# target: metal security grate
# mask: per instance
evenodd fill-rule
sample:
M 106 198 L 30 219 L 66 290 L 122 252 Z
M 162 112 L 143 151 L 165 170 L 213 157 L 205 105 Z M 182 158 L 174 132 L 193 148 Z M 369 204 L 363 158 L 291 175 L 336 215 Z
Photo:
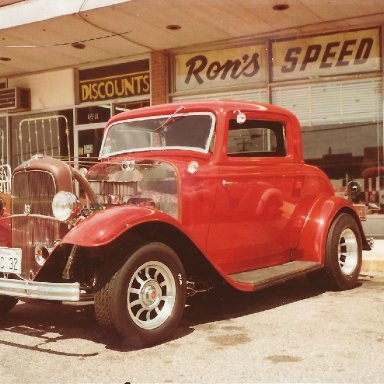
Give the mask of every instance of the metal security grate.
M 16 149 L 15 153 L 21 163 L 36 154 L 42 154 L 64 160 L 64 158 L 70 160 L 70 133 L 68 119 L 63 115 L 54 115 L 50 116 L 35 118 L 29 118 L 21 120 L 17 132 Z
M 10 165 L 6 164 L 4 165 L 0 165 L 0 193 L 5 193 L 9 194 L 11 191 L 11 170 Z

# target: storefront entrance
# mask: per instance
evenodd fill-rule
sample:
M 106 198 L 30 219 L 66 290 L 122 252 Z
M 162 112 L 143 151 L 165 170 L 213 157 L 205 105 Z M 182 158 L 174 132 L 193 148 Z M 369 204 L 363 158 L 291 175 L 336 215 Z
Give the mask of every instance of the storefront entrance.
M 89 168 L 93 163 L 97 162 L 102 141 L 104 129 L 104 125 L 96 124 L 91 124 L 84 127 L 76 126 L 74 130 L 74 158 L 75 166 Z

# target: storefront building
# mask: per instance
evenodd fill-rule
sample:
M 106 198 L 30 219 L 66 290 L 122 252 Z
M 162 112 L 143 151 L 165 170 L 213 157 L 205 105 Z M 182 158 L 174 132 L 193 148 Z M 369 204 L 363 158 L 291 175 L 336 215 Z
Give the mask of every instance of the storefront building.
M 2 155 L 1 160 L 2 164 L 8 164 L 13 168 L 37 153 L 41 153 L 71 161 L 77 161 L 85 158 L 93 162 L 97 159 L 105 124 L 112 115 L 125 110 L 151 105 L 151 92 L 150 57 L 135 60 L 101 66 L 95 66 L 84 68 L 77 68 L 9 79 L 7 89 L 26 90 L 30 92 L 30 105 L 24 109 L 31 109 L 27 112 L 14 112 L 8 109 L 6 114 L 0 117 L 0 142 Z
M 383 89 L 383 26 L 373 25 L 328 33 L 294 36 L 249 37 L 240 41 L 233 40 L 201 46 L 195 45 L 178 49 L 151 52 L 146 55 L 135 56 L 48 72 L 8 78 L 6 84 L 0 85 L 0 131 L 1 165 L 9 164 L 12 168 L 35 153 L 41 152 L 84 164 L 97 159 L 105 123 L 113 114 L 129 109 L 161 103 L 205 99 L 237 99 L 277 104 L 295 113 L 301 121 L 305 161 L 323 169 L 331 179 L 337 194 L 361 205 L 366 213 L 365 228 L 369 235 L 384 236 Z M 30 105 L 25 108 L 15 105 L 14 109 L 2 105 L 1 89 L 27 89 L 30 93 Z
M 362 29 L 307 36 L 268 39 L 247 45 L 212 49 L 175 52 L 173 56 L 173 88 L 169 98 L 173 101 L 216 98 L 241 99 L 268 102 L 287 108 L 297 115 L 301 123 L 305 158 L 306 162 L 321 167 L 330 178 L 337 194 L 361 205 L 361 214 L 366 214 L 365 229 L 371 235 L 384 236 L 384 175 L 383 152 L 383 83 L 382 30 L 378 27 Z

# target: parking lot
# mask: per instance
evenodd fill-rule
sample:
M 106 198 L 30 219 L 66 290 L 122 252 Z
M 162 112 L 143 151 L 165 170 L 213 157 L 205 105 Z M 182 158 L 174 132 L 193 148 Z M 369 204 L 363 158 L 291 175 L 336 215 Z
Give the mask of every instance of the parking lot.
M 107 333 L 97 325 L 91 313 L 75 307 L 47 304 L 20 303 L 16 308 L 0 321 L 0 379 L 1 383 L 117 383 L 160 382 L 164 383 L 207 382 L 355 382 L 369 383 L 384 381 L 382 358 L 384 354 L 384 273 L 373 276 L 363 275 L 360 279 L 360 286 L 353 290 L 341 292 L 326 292 L 313 289 L 304 277 L 261 291 L 249 294 L 230 292 L 196 297 L 186 309 L 181 326 L 169 341 L 161 345 L 141 350 L 130 350 L 117 338 Z

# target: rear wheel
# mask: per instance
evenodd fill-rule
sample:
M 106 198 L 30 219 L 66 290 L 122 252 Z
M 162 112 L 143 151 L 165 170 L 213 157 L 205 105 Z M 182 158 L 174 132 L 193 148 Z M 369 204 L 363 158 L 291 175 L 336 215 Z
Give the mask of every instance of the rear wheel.
M 8 296 L 0 296 L 0 315 L 6 314 L 7 313 L 14 308 L 14 306 L 18 303 L 18 299 Z
M 312 275 L 311 280 L 322 287 L 338 290 L 343 290 L 350 289 L 356 286 L 362 263 L 362 244 L 360 231 L 358 225 L 355 220 L 351 215 L 343 213 L 336 218 L 329 229 L 326 246 L 325 264 L 324 269 Z
M 156 344 L 166 339 L 177 326 L 183 313 L 185 303 L 186 289 L 185 273 L 183 266 L 175 252 L 164 244 L 156 242 L 144 245 L 130 255 L 124 265 L 116 272 L 102 289 L 95 296 L 95 307 L 96 317 L 100 323 L 114 328 L 125 338 L 128 344 L 137 347 L 141 347 Z

